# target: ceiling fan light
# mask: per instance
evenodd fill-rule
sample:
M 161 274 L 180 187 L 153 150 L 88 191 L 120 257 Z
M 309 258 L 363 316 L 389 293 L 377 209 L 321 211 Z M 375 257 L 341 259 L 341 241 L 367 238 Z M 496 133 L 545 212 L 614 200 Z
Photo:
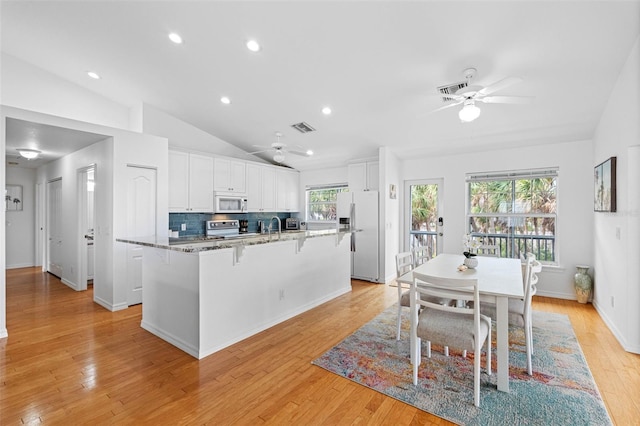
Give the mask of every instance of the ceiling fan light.
M 277 151 L 273 156 L 273 160 L 278 163 L 282 163 L 285 159 L 285 158 L 284 154 L 280 151 Z
M 309 148 L 306 152 L 306 154 L 309 156 L 311 156 L 315 153 L 310 149 Z
M 475 105 L 473 101 L 465 101 L 464 107 L 459 111 L 459 117 L 462 122 L 470 122 L 476 120 L 480 116 L 481 110 Z
M 19 149 L 16 151 L 18 151 L 20 155 L 28 160 L 34 159 L 37 158 L 41 151 L 36 150 L 32 149 Z

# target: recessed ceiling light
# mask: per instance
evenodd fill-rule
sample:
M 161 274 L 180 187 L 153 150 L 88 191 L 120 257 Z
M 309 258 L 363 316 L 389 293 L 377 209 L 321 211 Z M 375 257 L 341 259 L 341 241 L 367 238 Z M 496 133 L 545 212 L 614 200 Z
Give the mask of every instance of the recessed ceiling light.
M 315 153 L 310 149 L 306 151 L 306 154 L 309 156 L 311 156 Z
M 326 115 L 330 115 L 332 112 L 331 108 L 329 107 L 326 107 L 322 108 L 322 113 Z
M 231 102 L 230 98 L 229 98 L 225 96 L 224 96 L 220 98 L 221 103 L 226 104 L 230 104 Z
M 170 33 L 168 36 L 171 41 L 177 44 L 181 44 L 183 43 L 183 39 L 182 38 L 179 34 L 175 33 Z
M 97 73 L 92 71 L 88 71 L 87 74 L 90 77 L 94 79 L 100 79 L 101 77 Z
M 257 41 L 253 40 L 248 40 L 250 41 L 247 41 L 246 45 L 249 50 L 253 52 L 257 52 L 261 50 L 261 47 Z

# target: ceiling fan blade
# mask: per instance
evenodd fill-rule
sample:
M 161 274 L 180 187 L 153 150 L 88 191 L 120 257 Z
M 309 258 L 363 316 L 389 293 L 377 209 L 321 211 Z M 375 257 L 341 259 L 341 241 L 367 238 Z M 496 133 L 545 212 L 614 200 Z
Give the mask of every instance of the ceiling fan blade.
M 306 157 L 310 157 L 311 155 L 306 152 L 302 151 L 292 150 L 287 150 L 287 152 L 292 154 Z
M 465 99 L 462 96 L 461 99 L 449 104 L 445 105 L 430 112 L 430 113 L 434 113 L 442 110 L 450 108 L 454 106 L 459 105 L 463 103 Z
M 507 77 L 492 84 L 478 91 L 481 96 L 487 95 L 522 81 L 522 79 L 518 77 Z
M 485 103 L 494 103 L 515 104 L 528 104 L 532 103 L 535 97 L 529 96 L 488 96 L 480 98 L 475 100 Z
M 250 152 L 246 153 L 248 154 L 256 154 L 270 151 L 272 149 L 265 149 L 256 151 Z

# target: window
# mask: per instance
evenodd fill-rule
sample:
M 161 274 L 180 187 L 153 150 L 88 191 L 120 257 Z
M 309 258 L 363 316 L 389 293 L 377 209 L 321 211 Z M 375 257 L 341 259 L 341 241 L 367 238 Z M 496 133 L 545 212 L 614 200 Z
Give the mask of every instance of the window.
M 537 259 L 546 264 L 557 264 L 555 246 L 557 231 L 557 169 L 550 169 L 486 174 L 467 174 L 468 196 L 467 208 L 468 230 L 473 236 L 483 238 L 485 244 L 499 245 L 501 257 L 517 258 L 529 252 L 535 254 Z
M 340 192 L 349 190 L 346 185 L 334 185 L 330 186 L 325 186 L 307 187 L 306 191 L 307 205 L 306 220 L 311 222 L 316 221 L 324 222 L 329 221 L 335 222 L 337 219 L 337 194 Z

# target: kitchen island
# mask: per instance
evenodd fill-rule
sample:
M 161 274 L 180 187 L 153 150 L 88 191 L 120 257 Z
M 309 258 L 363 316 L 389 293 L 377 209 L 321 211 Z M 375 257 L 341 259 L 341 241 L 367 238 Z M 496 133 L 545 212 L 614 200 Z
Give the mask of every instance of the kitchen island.
M 350 232 L 334 230 L 288 232 L 232 239 L 204 240 L 173 244 L 166 238 L 136 238 L 116 239 L 120 242 L 143 246 L 142 267 L 143 295 L 141 327 L 199 359 L 350 291 Z

